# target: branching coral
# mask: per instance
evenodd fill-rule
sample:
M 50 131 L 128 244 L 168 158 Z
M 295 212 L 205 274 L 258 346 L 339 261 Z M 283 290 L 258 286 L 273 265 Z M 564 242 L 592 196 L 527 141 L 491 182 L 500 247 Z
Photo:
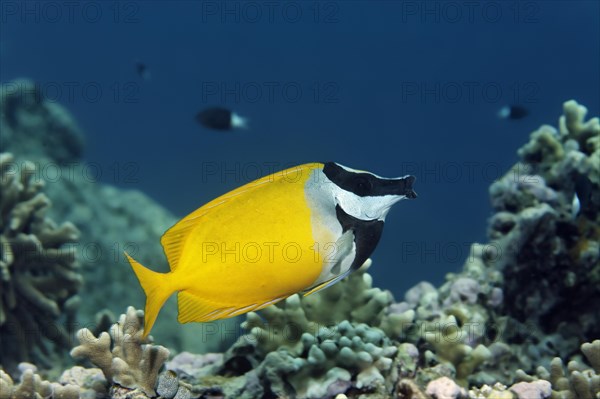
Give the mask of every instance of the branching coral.
M 35 166 L 28 161 L 18 165 L 11 154 L 0 154 L 0 189 L 2 193 L 0 201 L 0 240 L 1 244 L 0 273 L 0 333 L 2 337 L 0 344 L 0 363 L 12 370 L 18 362 L 34 360 L 41 364 L 49 364 L 46 359 L 49 354 L 47 343 L 52 343 L 63 348 L 70 348 L 70 343 L 67 326 L 72 323 L 79 300 L 77 293 L 83 282 L 79 273 L 73 250 L 64 245 L 78 241 L 79 233 L 74 224 L 68 223 L 58 226 L 44 215 L 51 202 L 41 191 L 44 182 L 35 177 Z
M 80 399 L 80 389 L 77 385 L 53 383 L 44 380 L 37 374 L 35 374 L 35 369 L 27 368 L 22 372 L 19 384 L 14 383 L 10 376 L 0 369 L 0 399 L 43 399 L 47 398 L 54 399 Z
M 121 315 L 118 322 L 111 327 L 109 333 L 103 332 L 96 338 L 91 331 L 85 328 L 78 331 L 77 336 L 80 344 L 71 351 L 71 356 L 86 358 L 101 369 L 108 380 L 123 387 L 133 389 L 139 389 L 147 395 L 156 396 L 155 388 L 159 371 L 169 355 L 169 351 L 164 347 L 150 344 L 149 339 L 142 339 L 143 329 L 143 311 L 137 311 L 132 307 L 128 307 L 126 314 Z
M 536 372 L 536 376 L 531 376 L 519 369 L 516 377 L 521 380 L 529 383 L 542 381 L 551 383 L 552 389 L 552 399 L 595 399 L 600 398 L 600 340 L 596 340 L 591 343 L 585 343 L 581 346 L 581 350 L 592 367 L 587 366 L 582 362 L 575 360 L 570 361 L 566 368 L 560 358 L 554 358 L 550 365 L 550 370 L 540 366 Z

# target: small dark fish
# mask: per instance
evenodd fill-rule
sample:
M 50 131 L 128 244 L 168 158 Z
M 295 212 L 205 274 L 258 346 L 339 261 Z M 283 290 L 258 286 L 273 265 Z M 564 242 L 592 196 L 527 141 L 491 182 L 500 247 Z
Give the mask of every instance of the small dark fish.
M 228 109 L 221 107 L 212 107 L 201 111 L 196 114 L 196 121 L 206 127 L 216 130 L 225 131 L 240 128 L 244 129 L 248 128 L 247 123 L 247 119 L 236 114 Z
M 518 105 L 508 105 L 510 106 L 505 106 L 500 109 L 498 113 L 498 117 L 504 119 L 515 119 L 513 120 L 521 119 L 529 115 L 528 109 L 522 106 Z
M 139 77 L 145 80 L 149 80 L 151 75 L 150 76 L 150 71 L 146 64 L 140 61 L 136 61 L 135 66 L 136 72 Z

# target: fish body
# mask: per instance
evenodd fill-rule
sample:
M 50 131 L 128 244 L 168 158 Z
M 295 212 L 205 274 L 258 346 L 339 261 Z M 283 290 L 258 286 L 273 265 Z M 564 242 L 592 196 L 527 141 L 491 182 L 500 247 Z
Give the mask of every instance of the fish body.
M 232 191 L 206 204 L 184 218 L 167 231 L 161 239 L 171 269 L 169 273 L 155 273 L 127 256 L 146 294 L 145 335 L 149 333 L 160 309 L 168 297 L 178 292 L 178 321 L 182 323 L 210 321 L 234 316 L 268 306 L 299 292 L 312 293 L 333 284 L 361 266 L 374 250 L 382 231 L 385 216 L 392 205 L 400 199 L 417 197 L 412 188 L 414 176 L 386 180 L 371 173 L 358 171 L 331 162 L 305 164 L 266 176 Z
M 521 119 L 529 115 L 529 110 L 523 106 L 517 105 L 508 105 L 501 108 L 498 112 L 498 117 L 502 119 L 511 119 L 516 120 Z
M 202 110 L 196 114 L 196 121 L 204 126 L 214 130 L 226 131 L 236 129 L 248 129 L 248 123 L 247 119 L 226 108 L 220 107 L 212 107 Z

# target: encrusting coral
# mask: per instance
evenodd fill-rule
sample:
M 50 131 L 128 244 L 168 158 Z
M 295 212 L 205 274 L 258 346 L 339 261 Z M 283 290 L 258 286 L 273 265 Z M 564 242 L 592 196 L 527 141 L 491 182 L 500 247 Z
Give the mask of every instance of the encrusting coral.
M 80 344 L 71 351 L 71 355 L 76 358 L 81 357 L 85 358 L 100 368 L 107 380 L 122 387 L 134 390 L 138 389 L 148 396 L 156 396 L 155 389 L 159 372 L 169 355 L 169 351 L 164 347 L 157 345 L 152 345 L 149 338 L 142 339 L 143 331 L 143 311 L 137 311 L 132 307 L 128 307 L 126 314 L 121 315 L 118 322 L 111 327 L 109 333 L 103 332 L 96 338 L 88 328 L 81 329 L 76 333 Z M 113 385 L 112 389 L 119 389 Z
M 77 294 L 82 284 L 73 248 L 68 248 L 66 244 L 78 242 L 79 234 L 78 229 L 68 222 L 58 226 L 44 215 L 51 203 L 41 190 L 45 183 L 35 175 L 35 166 L 30 162 L 17 163 L 11 154 L 3 152 L 0 156 L 0 190 L 3 194 L 0 198 L 0 240 L 1 244 L 0 271 L 0 333 L 2 337 L 0 344 L 0 363 L 6 370 L 13 370 L 20 361 L 35 361 L 39 364 L 49 366 L 51 353 L 48 343 L 64 349 L 70 348 L 68 327 L 74 322 L 75 313 L 80 300 Z

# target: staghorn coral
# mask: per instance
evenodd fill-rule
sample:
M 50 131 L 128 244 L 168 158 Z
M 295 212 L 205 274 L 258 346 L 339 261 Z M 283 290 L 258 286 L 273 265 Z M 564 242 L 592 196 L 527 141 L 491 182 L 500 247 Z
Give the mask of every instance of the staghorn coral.
M 128 307 L 126 314 L 121 315 L 118 322 L 111 327 L 109 333 L 103 331 L 97 338 L 86 328 L 77 331 L 77 337 L 80 344 L 71 351 L 71 356 L 86 358 L 101 369 L 107 380 L 120 386 L 113 385 L 110 389 L 119 391 L 122 387 L 131 390 L 138 390 L 149 396 L 156 396 L 155 388 L 159 371 L 169 355 L 169 351 L 164 347 L 150 344 L 150 339 L 141 339 L 143 332 L 143 311 L 137 311 L 132 307 Z
M 44 215 L 52 202 L 40 191 L 45 184 L 35 176 L 35 166 L 29 162 L 17 164 L 11 154 L 3 153 L 0 157 L 0 188 L 2 195 L 0 202 L 0 240 L 1 244 L 0 273 L 0 333 L 2 337 L 0 344 L 0 363 L 8 370 L 13 370 L 19 361 L 33 361 L 48 366 L 51 353 L 48 343 L 64 349 L 70 347 L 68 328 L 73 322 L 79 302 L 78 292 L 83 282 L 72 248 L 68 248 L 65 244 L 77 242 L 79 235 L 77 228 L 68 222 L 58 226 Z

